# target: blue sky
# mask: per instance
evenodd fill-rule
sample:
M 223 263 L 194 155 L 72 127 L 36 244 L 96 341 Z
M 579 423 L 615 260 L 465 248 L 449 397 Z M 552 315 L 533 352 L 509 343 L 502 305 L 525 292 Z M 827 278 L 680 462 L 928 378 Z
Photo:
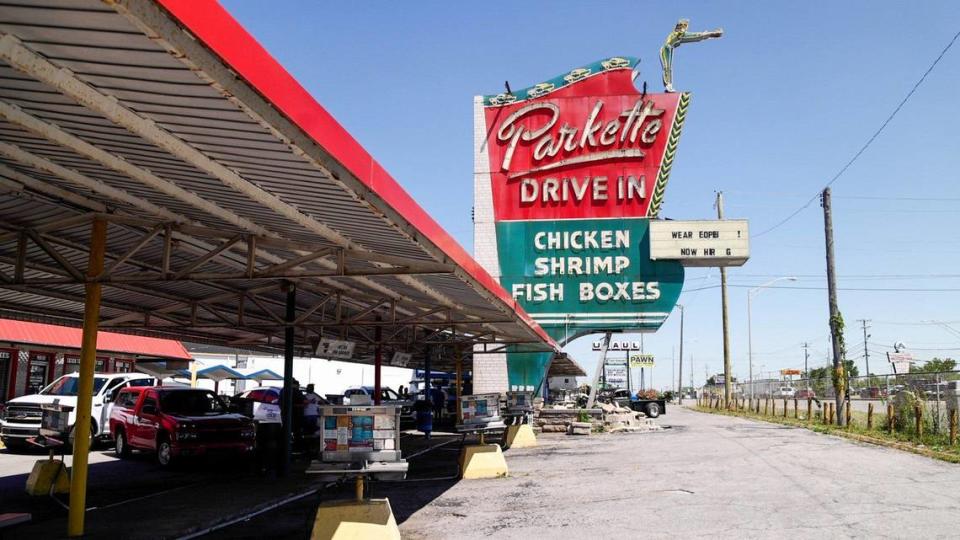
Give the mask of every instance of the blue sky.
M 682 46 L 675 55 L 675 87 L 694 93 L 661 215 L 676 219 L 713 218 L 714 191 L 725 191 L 727 217 L 749 218 L 753 233 L 761 233 L 804 204 L 857 152 L 960 28 L 960 2 L 521 2 L 468 4 L 457 2 L 269 2 L 230 0 L 223 4 L 387 169 L 468 250 L 472 249 L 472 96 L 502 91 L 504 79 L 518 89 L 610 55 L 641 56 L 641 78 L 660 91 L 658 49 L 678 17 L 690 17 L 692 31 L 724 27 L 723 39 Z M 955 207 L 960 203 L 960 93 L 960 45 L 952 48 L 882 135 L 833 186 L 840 308 L 846 320 L 848 349 L 863 371 L 863 336 L 857 319 L 871 319 L 871 372 L 889 372 L 883 353 L 902 340 L 918 359 L 960 355 L 960 337 L 929 321 L 947 321 L 960 331 L 960 234 Z M 821 208 L 816 201 L 787 224 L 752 241 L 752 258 L 744 267 L 729 270 L 731 348 L 735 375 L 745 378 L 748 371 L 746 301 L 748 288 L 781 276 L 797 276 L 799 281 L 779 284 L 805 289 L 769 288 L 753 301 L 753 343 L 755 371 L 803 366 L 802 342 L 810 343 L 811 367 L 825 364 L 828 352 L 828 320 Z M 687 371 L 692 354 L 697 385 L 710 373 L 722 371 L 719 272 L 715 269 L 689 269 L 685 290 Z M 657 356 L 654 386 L 668 386 L 679 327 L 677 313 L 655 334 L 645 336 L 646 349 Z M 585 339 L 570 345 L 570 352 L 592 372 L 596 359 Z

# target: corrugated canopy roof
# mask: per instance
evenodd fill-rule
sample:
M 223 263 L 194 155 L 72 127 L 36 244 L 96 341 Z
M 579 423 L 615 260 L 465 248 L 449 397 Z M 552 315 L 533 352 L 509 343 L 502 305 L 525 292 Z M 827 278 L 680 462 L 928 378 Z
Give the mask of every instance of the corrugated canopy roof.
M 388 351 L 414 351 L 417 364 L 427 346 L 501 350 L 505 346 L 555 352 L 559 348 L 522 309 L 278 63 L 217 3 L 187 0 L 69 1 L 0 1 L 0 243 L 0 312 L 6 316 L 76 325 L 80 322 L 92 218 L 108 220 L 106 270 L 96 278 L 104 284 L 100 328 L 274 352 L 283 346 L 285 283 L 296 283 L 297 353 L 308 354 L 321 336 L 357 341 L 360 361 L 369 361 L 373 342 L 383 342 Z M 555 361 L 550 374 L 584 374 L 577 364 L 564 356 Z M 440 354 L 437 369 L 450 369 L 452 354 Z

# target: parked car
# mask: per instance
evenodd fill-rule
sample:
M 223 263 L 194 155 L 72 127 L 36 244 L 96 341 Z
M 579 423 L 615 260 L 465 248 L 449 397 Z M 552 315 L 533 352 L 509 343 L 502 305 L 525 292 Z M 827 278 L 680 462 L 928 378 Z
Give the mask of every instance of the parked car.
M 796 390 L 794 397 L 798 399 L 811 399 L 816 398 L 815 392 L 811 389 L 808 388 Z
M 616 389 L 611 391 L 604 391 L 601 396 L 602 401 L 611 403 L 621 407 L 626 407 L 638 412 L 643 412 L 648 418 L 656 418 L 666 413 L 666 401 L 655 397 L 656 391 L 645 397 L 642 396 L 643 392 L 639 392 L 635 395 L 630 393 L 628 389 Z
M 247 390 L 234 397 L 233 400 L 238 402 L 247 401 L 252 402 L 252 419 L 258 423 L 281 423 L 281 411 L 280 396 L 281 388 L 277 387 L 268 387 L 264 386 Z M 329 405 L 333 403 L 323 397 L 318 395 L 321 405 Z
M 252 402 L 252 418 L 255 422 L 262 423 L 281 423 L 280 394 L 280 388 L 274 387 L 259 387 L 247 390 L 235 396 L 235 400 L 246 400 Z
M 781 386 L 774 391 L 772 397 L 780 399 L 792 399 L 796 397 L 796 391 L 793 387 L 785 386 Z
M 401 421 L 411 421 L 415 420 L 415 414 L 413 410 L 413 406 L 414 400 L 402 398 L 397 392 L 388 387 L 381 387 L 381 404 L 399 406 L 401 410 Z M 343 405 L 373 404 L 374 386 L 359 386 L 349 388 L 344 391 Z
M 931 383 L 924 386 L 924 395 L 929 399 L 935 399 L 939 396 L 943 400 L 950 385 L 951 381 L 942 381 L 938 383 Z
M 222 400 L 211 391 L 203 389 L 162 387 L 128 388 L 120 391 L 109 420 L 110 430 L 114 437 L 116 455 L 121 458 L 129 457 L 133 449 L 155 453 L 160 465 L 168 467 L 181 457 L 205 455 L 216 452 L 250 454 L 255 448 L 255 428 L 251 419 L 239 414 L 228 413 Z
M 58 400 L 60 404 L 75 407 L 68 418 L 71 429 L 76 419 L 76 408 L 79 383 L 79 373 L 72 373 L 60 377 L 37 393 L 16 398 L 9 400 L 0 417 L 0 440 L 10 449 L 26 446 L 27 438 L 39 436 L 42 411 L 41 406 Z M 157 383 L 154 378 L 142 373 L 95 373 L 93 377 L 93 392 L 91 417 L 91 435 L 95 441 L 109 437 L 108 421 L 113 404 L 118 392 L 125 388 L 151 386 Z
M 860 389 L 858 394 L 860 398 L 870 399 L 874 399 L 881 398 L 886 396 L 886 389 L 879 387 L 867 387 Z

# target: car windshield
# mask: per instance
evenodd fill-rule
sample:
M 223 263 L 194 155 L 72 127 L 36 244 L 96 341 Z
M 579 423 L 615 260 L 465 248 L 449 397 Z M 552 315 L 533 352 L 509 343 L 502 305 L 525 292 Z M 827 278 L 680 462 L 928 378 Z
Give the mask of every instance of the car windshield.
M 160 399 L 161 409 L 164 413 L 191 416 L 197 416 L 223 414 L 225 409 L 219 398 L 210 391 L 195 390 L 162 392 Z
M 389 388 L 385 388 L 381 390 L 381 399 L 386 401 L 387 400 L 398 400 L 402 399 L 395 391 Z
M 79 385 L 79 377 L 63 376 L 39 392 L 42 395 L 65 396 L 77 396 Z M 107 378 L 103 377 L 94 377 L 94 383 L 93 394 L 96 395 L 107 382 Z

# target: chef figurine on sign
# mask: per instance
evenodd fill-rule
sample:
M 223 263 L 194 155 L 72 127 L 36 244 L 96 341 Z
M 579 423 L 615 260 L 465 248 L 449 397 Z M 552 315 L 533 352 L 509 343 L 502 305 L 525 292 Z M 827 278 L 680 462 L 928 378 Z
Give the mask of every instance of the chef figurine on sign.
M 674 92 L 672 74 L 672 67 L 673 53 L 674 49 L 685 43 L 692 43 L 714 38 L 720 38 L 723 34 L 723 29 L 718 29 L 705 32 L 688 32 L 689 19 L 680 19 L 676 25 L 674 30 L 668 35 L 660 52 L 660 57 L 663 69 L 663 81 L 666 92 Z

